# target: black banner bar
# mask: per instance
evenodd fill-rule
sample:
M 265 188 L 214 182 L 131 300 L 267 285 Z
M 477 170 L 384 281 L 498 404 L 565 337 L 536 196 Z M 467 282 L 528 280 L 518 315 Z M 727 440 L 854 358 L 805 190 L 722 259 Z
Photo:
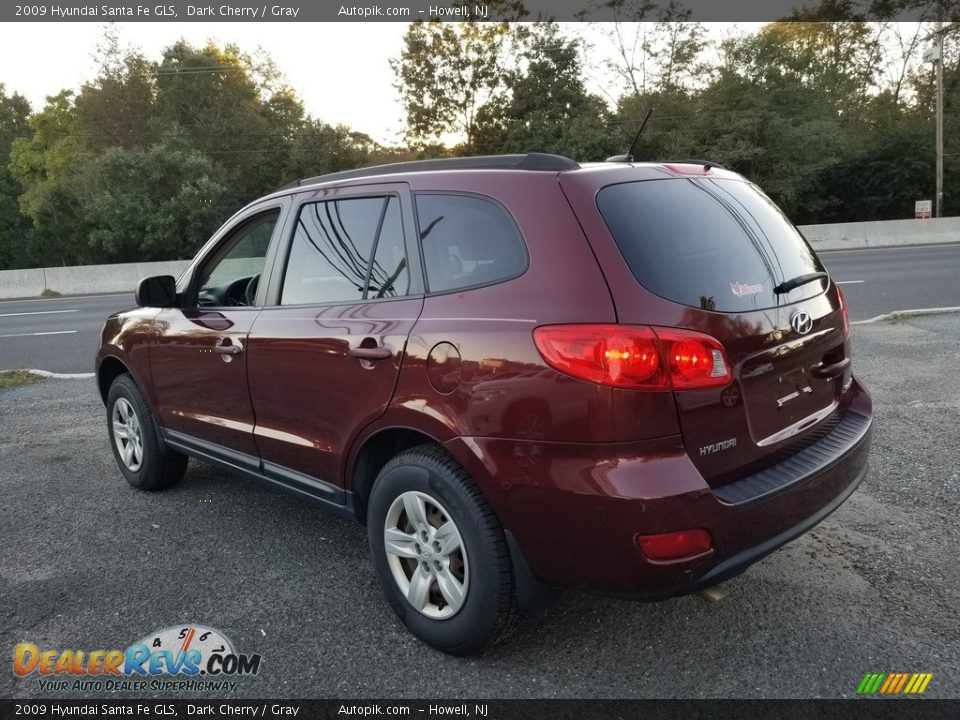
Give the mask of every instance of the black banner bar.
M 441 718 L 470 718 L 474 720 L 702 720 L 722 718 L 741 720 L 826 720 L 854 718 L 877 720 L 954 720 L 960 716 L 960 700 L 864 699 L 846 700 L 434 700 L 220 700 L 68 700 L 62 699 L 0 700 L 0 720 L 18 718 L 38 720 L 73 718 L 110 718 L 127 717 L 163 719 L 210 718 L 283 718 L 341 720 L 349 718 L 412 718 L 430 720 Z
M 832 4 L 829 17 L 809 17 L 809 8 L 818 6 L 817 2 L 790 0 L 683 0 L 673 7 L 669 0 L 647 3 L 636 0 L 614 3 L 601 0 L 524 0 L 525 15 L 519 15 L 511 2 L 459 3 L 440 0 L 415 0 L 395 2 L 333 2 L 310 0 L 239 0 L 204 2 L 200 0 L 168 0 L 162 3 L 128 0 L 24 0 L 19 2 L 0 4 L 0 21 L 7 22 L 266 22 L 409 22 L 417 20 L 462 21 L 469 18 L 485 21 L 553 19 L 559 21 L 655 21 L 662 18 L 709 22 L 770 21 L 792 17 L 799 9 L 807 8 L 805 19 L 842 20 L 888 20 L 907 21 L 951 19 L 960 11 L 958 0 L 920 0 L 908 3 L 893 3 L 864 0 Z M 677 8 L 690 12 L 688 19 L 677 15 Z

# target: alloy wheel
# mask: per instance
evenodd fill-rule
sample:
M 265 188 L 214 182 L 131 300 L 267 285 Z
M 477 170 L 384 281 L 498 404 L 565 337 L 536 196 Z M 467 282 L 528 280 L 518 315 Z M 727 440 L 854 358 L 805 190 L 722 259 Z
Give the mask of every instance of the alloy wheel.
M 112 422 L 114 441 L 120 456 L 125 466 L 132 472 L 136 472 L 140 469 L 143 458 L 143 442 L 140 422 L 132 405 L 127 399 L 119 397 L 113 407 Z
M 469 589 L 469 563 L 460 531 L 447 510 L 434 498 L 419 491 L 407 491 L 395 498 L 387 513 L 384 526 L 384 547 L 393 579 L 408 602 L 419 612 L 432 619 L 446 619 L 455 615 L 464 605 Z

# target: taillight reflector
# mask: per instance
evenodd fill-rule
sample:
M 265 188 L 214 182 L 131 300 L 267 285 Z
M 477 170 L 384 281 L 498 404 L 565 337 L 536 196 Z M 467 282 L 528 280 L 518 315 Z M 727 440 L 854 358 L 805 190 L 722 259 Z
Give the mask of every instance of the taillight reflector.
M 554 369 L 577 378 L 615 387 L 635 389 L 673 389 L 682 390 L 718 387 L 727 384 L 732 376 L 723 348 L 720 343 L 710 336 L 683 329 L 609 324 L 543 326 L 534 331 L 535 342 L 545 361 Z
M 636 535 L 636 543 L 645 557 L 653 561 L 669 561 L 698 556 L 712 549 L 711 536 L 702 528 L 682 531 L 650 535 Z

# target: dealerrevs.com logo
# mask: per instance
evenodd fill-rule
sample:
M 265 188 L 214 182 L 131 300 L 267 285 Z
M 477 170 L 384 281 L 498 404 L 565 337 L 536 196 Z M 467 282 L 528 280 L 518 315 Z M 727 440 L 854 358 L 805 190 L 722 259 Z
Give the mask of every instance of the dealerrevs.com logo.
M 260 654 L 243 654 L 236 652 L 232 643 L 216 629 L 194 624 L 187 624 L 153 632 L 124 650 L 96 650 L 48 649 L 26 641 L 14 647 L 13 671 L 18 677 L 36 676 L 40 691 L 89 691 L 93 692 L 140 691 L 233 691 L 237 685 L 236 677 L 255 676 L 259 671 L 261 660 Z

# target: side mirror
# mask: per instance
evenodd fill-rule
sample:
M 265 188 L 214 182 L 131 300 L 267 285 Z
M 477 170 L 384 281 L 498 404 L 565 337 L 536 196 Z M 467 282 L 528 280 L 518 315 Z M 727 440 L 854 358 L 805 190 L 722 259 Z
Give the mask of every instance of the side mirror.
M 175 306 L 177 302 L 175 281 L 174 277 L 169 275 L 146 277 L 139 282 L 135 294 L 136 304 L 140 307 L 155 307 L 162 308 Z

